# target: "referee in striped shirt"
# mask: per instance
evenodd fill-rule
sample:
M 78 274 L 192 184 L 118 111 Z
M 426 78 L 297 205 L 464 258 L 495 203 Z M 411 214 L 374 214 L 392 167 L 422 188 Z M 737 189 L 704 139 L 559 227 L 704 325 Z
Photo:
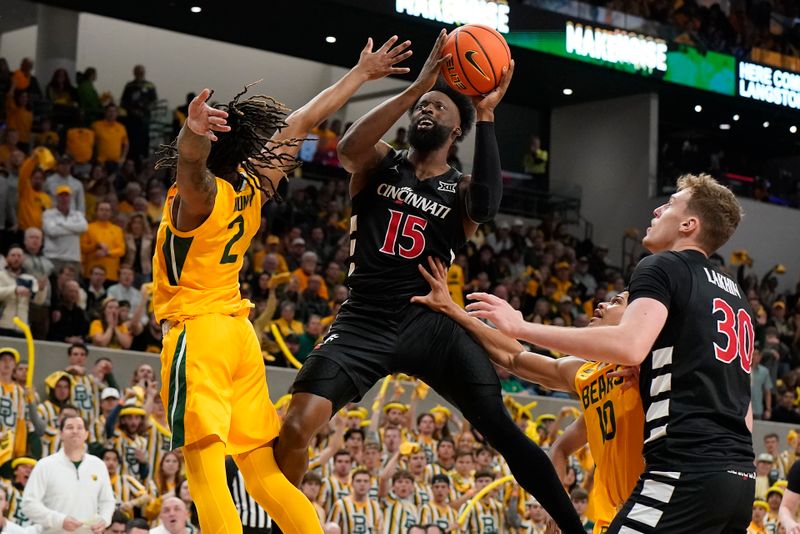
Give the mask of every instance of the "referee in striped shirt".
M 243 528 L 243 534 L 277 534 L 280 532 L 276 526 L 274 527 L 271 519 L 266 512 L 246 491 L 244 480 L 239 471 L 238 467 L 231 456 L 226 458 L 226 470 L 228 485 L 237 511 L 240 517 Z

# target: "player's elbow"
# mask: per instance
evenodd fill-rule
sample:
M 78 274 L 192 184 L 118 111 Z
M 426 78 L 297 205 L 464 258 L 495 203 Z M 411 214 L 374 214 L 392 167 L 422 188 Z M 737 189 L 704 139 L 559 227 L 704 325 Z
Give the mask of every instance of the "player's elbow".
M 649 353 L 651 347 L 650 345 L 644 346 L 643 344 L 629 343 L 620 343 L 615 352 L 614 359 L 616 363 L 627 366 L 639 366 L 645 359 Z
M 551 461 L 554 465 L 558 466 L 560 462 L 564 461 L 568 455 L 565 453 L 562 442 L 560 440 L 556 440 L 548 449 L 547 453 Z
M 352 135 L 346 133 L 340 140 L 337 145 L 337 154 L 340 162 L 345 169 L 351 172 L 356 172 L 348 168 L 348 165 L 353 166 L 357 159 L 357 150 L 355 142 Z
M 362 172 L 369 168 L 372 152 L 365 152 L 358 147 L 356 140 L 350 140 L 346 137 L 341 140 L 337 146 L 337 152 L 339 161 L 341 165 L 347 172 L 352 173 Z
M 502 356 L 502 360 L 498 362 L 501 366 L 505 367 L 508 371 L 517 376 L 520 376 L 524 370 L 521 363 L 521 355 L 524 349 L 521 345 L 519 348 L 509 348 Z
M 340 151 L 338 156 L 339 162 L 343 169 L 352 174 L 357 172 L 361 169 L 355 160 L 345 156 L 344 157 Z
M 299 136 L 304 136 L 322 122 L 321 118 L 314 117 L 305 106 L 293 111 L 285 120 L 287 126 L 280 131 L 280 137 L 283 138 Z

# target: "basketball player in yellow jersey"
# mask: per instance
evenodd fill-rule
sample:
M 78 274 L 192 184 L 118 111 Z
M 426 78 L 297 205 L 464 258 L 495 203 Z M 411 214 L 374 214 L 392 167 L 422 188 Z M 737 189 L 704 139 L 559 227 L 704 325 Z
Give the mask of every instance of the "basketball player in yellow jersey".
M 245 480 L 249 492 L 287 534 L 322 532 L 315 510 L 309 500 L 282 475 L 273 456 L 273 442 L 279 431 L 280 421 L 268 395 L 262 356 L 256 334 L 247 317 L 252 304 L 240 296 L 238 277 L 244 255 L 259 226 L 261 206 L 285 186 L 285 172 L 293 166 L 301 137 L 341 107 L 364 82 L 409 70 L 393 66 L 410 56 L 408 40 L 396 46 L 395 36 L 373 53 L 370 38 L 357 63 L 343 78 L 286 118 L 284 107 L 269 97 L 256 96 L 243 100 L 241 92 L 227 105 L 214 108 L 205 103 L 212 93 L 205 88 L 189 105 L 188 117 L 175 143 L 164 149 L 156 168 L 176 167 L 176 183 L 169 189 L 157 238 L 153 270 L 154 312 L 164 331 L 162 358 L 162 398 L 172 433 L 171 448 L 183 447 L 186 469 L 204 533 L 242 533 L 242 526 L 226 484 L 225 455 L 233 456 Z
M 636 387 L 632 387 L 631 378 L 635 374 L 618 366 L 592 362 L 573 357 L 556 359 L 525 351 L 521 344 L 469 315 L 450 298 L 447 286 L 447 272 L 439 260 L 429 260 L 430 273 L 420 265 L 420 270 L 431 286 L 431 293 L 423 297 L 414 297 L 412 301 L 425 304 L 435 310 L 448 315 L 465 328 L 487 351 L 494 362 L 523 378 L 541 384 L 549 389 L 576 392 L 580 399 L 583 413 L 554 444 L 550 454 L 558 471 L 564 474 L 567 457 L 588 442 L 596 467 L 588 514 L 595 522 L 594 533 L 603 533 L 616 514 L 617 509 L 630 495 L 645 467 L 642 455 L 644 415 L 640 396 Z M 623 292 L 607 303 L 600 303 L 589 326 L 618 324 L 627 305 L 627 292 Z

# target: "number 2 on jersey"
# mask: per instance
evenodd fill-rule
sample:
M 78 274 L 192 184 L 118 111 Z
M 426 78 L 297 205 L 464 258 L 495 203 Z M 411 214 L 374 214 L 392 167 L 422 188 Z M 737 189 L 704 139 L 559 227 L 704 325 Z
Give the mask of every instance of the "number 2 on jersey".
M 721 347 L 715 341 L 714 350 L 717 359 L 728 364 L 732 362 L 739 355 L 741 368 L 749 374 L 751 370 L 752 355 L 754 347 L 754 331 L 750 314 L 744 309 L 739 309 L 736 313 L 725 300 L 716 297 L 713 301 L 712 313 L 722 312 L 723 318 L 717 321 L 718 332 L 724 334 L 727 339 L 726 347 Z
M 227 243 L 224 249 L 220 264 L 227 264 L 236 262 L 238 255 L 230 253 L 232 246 L 244 235 L 244 220 L 242 215 L 240 214 L 228 225 L 228 229 L 234 228 L 232 227 L 238 224 L 238 230 Z
M 398 211 L 389 209 L 390 219 L 384 242 L 379 252 L 391 255 L 398 255 L 406 259 L 413 259 L 421 255 L 425 248 L 426 241 L 423 231 L 426 227 L 428 221 L 423 218 Z M 397 246 L 398 232 L 402 222 L 402 228 L 401 236 L 411 240 L 411 245 L 408 249 L 401 244 Z M 404 215 L 406 221 L 403 223 Z

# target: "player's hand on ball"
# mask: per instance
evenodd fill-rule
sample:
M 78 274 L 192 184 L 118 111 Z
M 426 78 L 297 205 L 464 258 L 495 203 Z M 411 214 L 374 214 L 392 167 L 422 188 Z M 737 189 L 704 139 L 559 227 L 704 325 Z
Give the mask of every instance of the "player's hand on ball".
M 413 85 L 424 93 L 431 89 L 435 84 L 440 72 L 442 66 L 451 56 L 451 54 L 442 55 L 442 51 L 447 37 L 446 29 L 442 29 L 431 51 L 416 80 Z
M 477 120 L 493 120 L 493 112 L 504 96 L 512 78 L 515 66 L 514 60 L 511 60 L 509 68 L 504 68 L 502 77 L 499 86 L 485 95 L 472 97 L 472 100 L 477 112 Z
M 436 312 L 444 312 L 453 304 L 447 285 L 447 270 L 443 263 L 440 259 L 429 257 L 428 259 L 429 271 L 422 264 L 418 265 L 419 271 L 431 287 L 431 291 L 425 296 L 416 296 L 412 297 L 411 302 L 426 305 Z
M 216 141 L 217 137 L 214 132 L 228 132 L 231 128 L 227 124 L 226 119 L 228 115 L 225 111 L 213 108 L 206 103 L 212 92 L 206 87 L 202 92 L 195 97 L 189 105 L 186 126 L 195 134 L 206 137 L 212 141 Z
M 409 48 L 411 44 L 411 40 L 407 40 L 395 46 L 398 40 L 398 36 L 393 36 L 377 50 L 373 52 L 373 39 L 370 37 L 361 52 L 358 64 L 356 65 L 355 69 L 365 75 L 367 80 L 374 80 L 382 78 L 391 74 L 403 74 L 407 73 L 411 70 L 406 67 L 396 67 L 395 65 L 403 61 L 412 55 L 412 51 Z
M 488 319 L 498 330 L 511 337 L 517 337 L 516 334 L 524 323 L 524 319 L 519 311 L 513 309 L 508 302 L 496 296 L 481 292 L 477 293 L 470 293 L 466 298 L 477 301 L 467 305 L 466 308 L 471 316 L 483 319 Z

